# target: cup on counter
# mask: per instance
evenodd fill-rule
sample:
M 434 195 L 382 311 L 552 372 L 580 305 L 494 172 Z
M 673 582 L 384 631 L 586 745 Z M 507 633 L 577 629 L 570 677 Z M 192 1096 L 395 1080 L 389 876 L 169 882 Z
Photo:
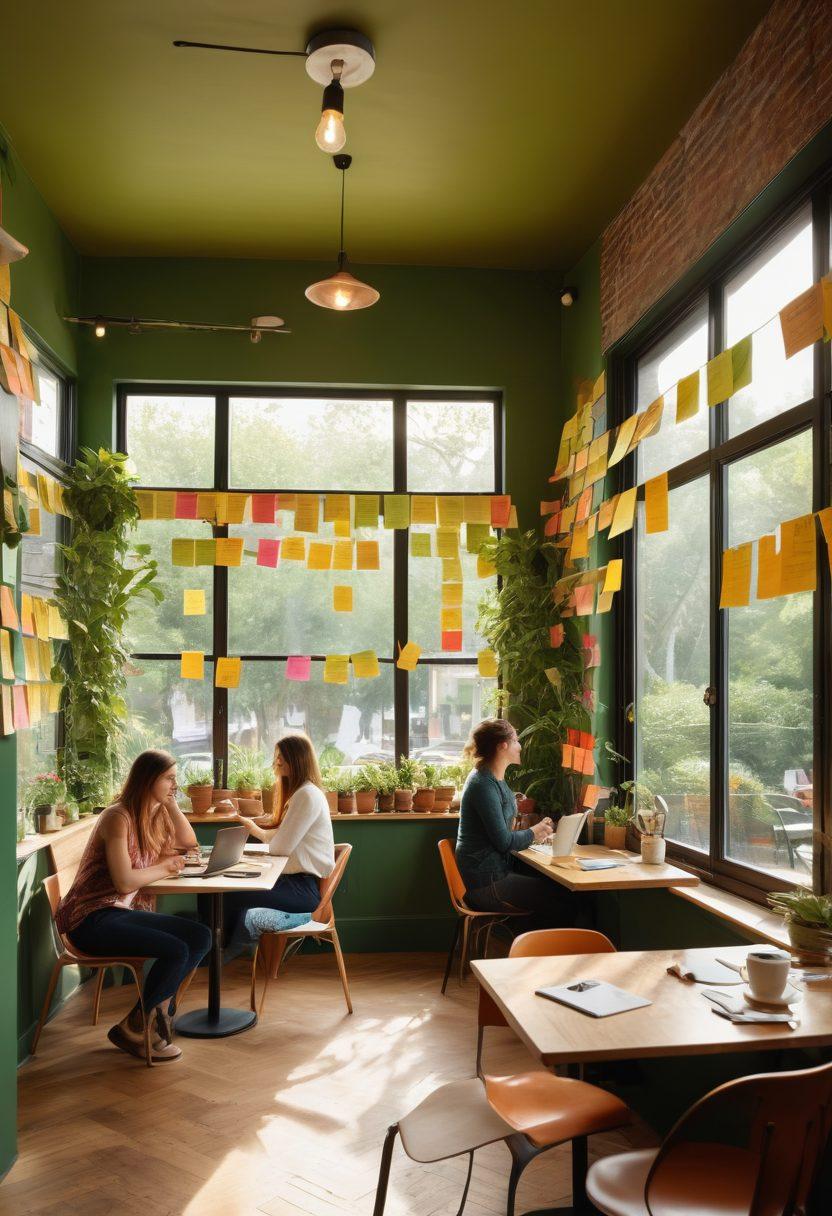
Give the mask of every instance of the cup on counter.
M 791 959 L 788 954 L 775 948 L 762 947 L 748 952 L 744 970 L 752 997 L 763 1002 L 777 1002 L 782 996 L 787 986 L 791 964 Z
M 652 865 L 660 865 L 664 863 L 666 852 L 666 842 L 663 836 L 657 835 L 642 835 L 640 847 L 642 863 Z

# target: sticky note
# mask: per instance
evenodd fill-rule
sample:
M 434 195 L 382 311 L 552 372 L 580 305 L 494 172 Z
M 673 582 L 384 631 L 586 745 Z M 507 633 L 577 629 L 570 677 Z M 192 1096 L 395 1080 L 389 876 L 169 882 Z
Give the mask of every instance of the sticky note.
M 463 584 L 460 582 L 455 582 L 447 583 L 443 582 L 441 589 L 441 603 L 443 607 L 456 606 L 461 606 L 463 601 Z
M 404 529 L 410 527 L 410 497 L 405 494 L 385 494 L 384 499 L 384 527 L 388 529 Z
M 650 479 L 645 484 L 645 527 L 648 534 L 662 532 L 668 530 L 669 518 L 668 475 L 666 472 L 658 476 Z
M 628 452 L 640 418 L 639 414 L 632 414 L 617 428 L 616 441 L 612 453 L 609 458 L 608 464 L 610 468 L 619 462 Z
M 560 690 L 562 686 L 562 675 L 559 669 L 555 667 L 550 667 L 552 668 L 545 669 L 544 673 L 552 686 L 558 690 Z
M 752 382 L 752 336 L 748 335 L 730 348 L 732 367 L 733 391 L 735 394 Z
M 468 522 L 466 525 L 466 548 L 468 553 L 478 553 L 481 546 L 487 542 L 491 535 L 490 522 Z
M 253 523 L 270 524 L 275 523 L 276 497 L 275 493 L 256 493 L 251 496 L 251 515 Z
M 34 620 L 34 633 L 38 638 L 45 639 L 49 638 L 49 619 L 48 606 L 45 600 L 40 597 L 32 597 L 32 608 Z
M 5 630 L 0 630 L 0 672 L 4 680 L 15 680 L 15 672 L 11 642 L 11 635 Z
M 355 495 L 355 502 L 354 523 L 356 528 L 361 527 L 377 528 L 379 515 L 379 495 Z
M 707 387 L 707 401 L 710 408 L 719 403 L 728 399 L 733 394 L 733 368 L 731 351 L 727 350 L 709 360 L 706 367 Z
M 477 576 L 480 578 L 487 578 L 495 576 L 497 572 L 496 565 L 485 556 L 480 553 L 477 558 Z
M 216 519 L 217 507 L 216 494 L 212 492 L 205 492 L 197 494 L 197 506 L 198 518 L 212 523 Z
M 822 508 L 817 514 L 827 546 L 830 569 L 832 572 L 832 507 Z
M 607 564 L 602 590 L 602 594 L 608 594 L 620 590 L 622 583 L 623 559 L 611 559 Z
M 743 607 L 749 604 L 750 595 L 752 544 L 749 542 L 734 549 L 726 549 L 723 553 L 723 562 L 722 581 L 719 608 Z
M 335 585 L 333 588 L 333 610 L 337 612 L 353 612 L 353 590 L 352 586 L 346 585 Z
M 318 495 L 310 494 L 297 494 L 296 500 L 294 527 L 297 532 L 317 533 L 319 529 L 320 501 Z
M 411 531 L 410 536 L 410 555 L 413 557 L 431 557 L 431 535 L 427 532 L 419 532 Z
M 414 670 L 418 663 L 421 653 L 421 648 L 414 642 L 408 641 L 405 646 L 401 648 L 396 664 L 399 669 L 409 671 Z
M 16 631 L 20 630 L 20 623 L 16 608 L 13 594 L 10 588 L 3 583 L 0 587 L 0 624 L 4 628 Z
M 27 691 L 25 685 L 19 684 L 13 686 L 12 690 L 13 694 L 13 721 L 15 730 L 27 729 L 30 724 L 28 706 Z
M 335 537 L 346 538 L 350 537 L 352 529 L 351 528 L 350 519 L 338 520 L 333 521 L 333 533 Z
M 68 640 L 68 632 L 66 621 L 62 618 L 56 604 L 48 603 L 48 630 L 50 638 L 61 640 Z
M 418 524 L 435 525 L 437 521 L 436 496 L 419 495 L 411 498 L 411 524 Z
M 330 570 L 332 562 L 332 543 L 327 543 L 310 541 L 308 549 L 307 568 L 311 570 Z
M 154 496 L 155 498 L 155 518 L 162 520 L 171 520 L 175 518 L 176 493 L 173 491 L 156 491 Z
M 60 710 L 60 703 L 62 686 L 57 683 L 49 683 L 47 691 L 47 704 L 48 712 L 55 713 Z
M 193 539 L 181 538 L 175 538 L 171 540 L 171 562 L 173 566 L 188 567 L 195 565 L 195 542 Z
M 663 416 L 664 404 L 664 399 L 662 395 L 651 403 L 638 417 L 638 423 L 631 442 L 631 447 L 634 447 L 659 430 Z
M 215 562 L 216 566 L 237 567 L 242 564 L 243 548 L 243 537 L 217 537 L 216 541 Z
M 370 650 L 354 653 L 351 657 L 354 676 L 358 679 L 369 679 L 378 677 L 380 674 L 380 668 L 377 656 L 375 652 Z
M 356 542 L 356 568 L 360 570 L 378 570 L 380 567 L 378 542 L 374 540 L 372 541 L 360 541 Z
M 461 582 L 463 578 L 461 559 L 457 556 L 442 559 L 442 582 Z
M 464 500 L 463 515 L 465 524 L 475 524 L 486 525 L 490 530 L 491 520 L 491 507 L 490 496 L 484 495 L 465 495 Z
M 817 585 L 816 552 L 816 539 L 814 514 L 808 514 L 785 522 L 780 525 L 780 595 L 786 595 L 815 590 Z
M 142 491 L 136 490 L 134 491 L 139 512 L 139 516 L 142 520 L 155 519 L 155 497 L 152 491 Z
M 280 540 L 269 538 L 260 538 L 258 542 L 257 557 L 256 561 L 259 566 L 275 568 L 278 562 L 280 550 Z
M 550 646 L 556 649 L 560 647 L 564 640 L 565 628 L 560 624 L 549 627 L 550 642 Z
M 285 672 L 285 678 L 292 681 L 301 682 L 309 681 L 311 672 L 311 656 L 289 656 L 286 661 Z
M 349 570 L 353 568 L 353 541 L 341 539 L 334 541 L 332 567 L 335 570 Z
M 462 606 L 441 607 L 441 632 L 458 631 L 462 629 Z
M 175 519 L 197 519 L 197 492 L 176 492 L 175 501 Z
M 757 581 L 756 596 L 757 600 L 766 600 L 778 597 L 780 593 L 780 555 L 777 549 L 777 538 L 773 535 L 767 535 L 760 538 L 758 542 Z
M 823 336 L 823 290 L 820 284 L 814 284 L 779 311 L 779 316 L 786 358 L 788 359 Z
M 26 685 L 26 695 L 29 714 L 30 726 L 38 725 L 42 718 L 40 689 L 39 685 L 35 683 L 31 683 Z
M 203 539 L 197 539 L 194 543 L 194 564 L 198 566 L 211 566 L 215 565 L 216 550 L 216 541 L 212 538 L 207 538 Z
M 570 551 L 572 559 L 580 559 L 588 557 L 588 529 L 586 524 L 576 524 L 572 533 L 572 542 Z
M 233 689 L 239 686 L 241 671 L 241 657 L 219 657 L 216 661 L 215 686 L 219 688 Z
M 514 530 L 518 529 L 518 519 L 516 507 L 512 505 L 510 508 L 507 526 L 508 530 Z
M 605 592 L 601 592 L 598 596 L 596 608 L 596 613 L 601 614 L 609 612 L 612 607 L 613 597 L 612 593 Z
M 244 522 L 250 495 L 246 494 L 229 494 L 227 504 L 227 522 L 231 524 L 240 524 Z
M 39 654 L 39 662 L 42 680 L 47 680 L 51 679 L 52 668 L 54 664 L 54 659 L 51 642 L 47 640 L 39 639 L 37 643 Z
M 13 700 L 13 689 L 9 686 L 3 686 L 0 690 L 0 708 L 1 712 L 0 731 L 4 737 L 13 734 L 15 729 L 14 721 Z
M 183 594 L 183 615 L 188 616 L 197 616 L 206 614 L 206 602 L 205 591 L 201 589 L 184 589 Z
M 27 535 L 32 536 L 41 536 L 41 511 L 39 507 L 30 505 L 28 514 L 29 522 L 29 526 Z
M 277 497 L 277 509 L 294 511 L 296 508 L 297 497 L 296 493 L 286 492 L 278 492 Z
M 478 652 L 477 657 L 478 673 L 481 677 L 488 678 L 496 677 L 498 673 L 498 665 L 497 658 L 493 650 L 489 649 L 485 649 Z
M 325 660 L 323 677 L 324 683 L 344 685 L 348 683 L 348 677 L 349 655 L 325 655 Z
M 699 369 L 677 382 L 676 395 L 676 425 L 697 414 L 699 408 L 700 376 Z
M 578 616 L 590 615 L 593 611 L 594 601 L 594 586 L 590 584 L 576 587 L 574 592 L 575 610 L 575 614 Z
M 463 523 L 464 503 L 464 498 L 459 496 L 437 496 L 437 508 L 438 524 L 442 527 L 453 527 L 457 528 Z
M 441 637 L 441 650 L 444 652 L 461 652 L 462 648 L 462 631 L 443 631 Z
M 634 487 L 623 492 L 619 495 L 609 532 L 610 539 L 629 530 L 633 526 L 636 504 L 637 489 Z
M 306 541 L 304 537 L 290 536 L 282 539 L 280 552 L 282 561 L 305 561 L 306 557 Z
M 509 523 L 511 507 L 511 498 L 507 495 L 492 495 L 490 499 L 491 509 L 491 526 L 495 528 L 506 528 Z
M 324 496 L 324 503 L 323 516 L 324 522 L 350 522 L 350 494 L 338 493 L 329 493 Z
M 565 769 L 571 769 L 573 761 L 573 749 L 572 745 L 564 743 L 562 746 L 562 767 Z
M 183 679 L 191 679 L 202 680 L 204 677 L 204 655 L 202 652 L 190 651 L 183 651 L 181 654 L 180 665 L 180 677 Z
M 458 528 L 454 526 L 439 526 L 436 531 L 437 553 L 439 557 L 448 558 L 457 557 L 459 550 L 459 535 Z

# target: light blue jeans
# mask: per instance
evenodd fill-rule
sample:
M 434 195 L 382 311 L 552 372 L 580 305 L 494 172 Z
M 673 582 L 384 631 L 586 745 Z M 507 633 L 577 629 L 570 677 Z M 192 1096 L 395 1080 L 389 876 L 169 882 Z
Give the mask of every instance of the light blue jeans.
M 251 948 L 264 932 L 278 932 L 296 928 L 310 922 L 312 918 L 312 913 L 292 913 L 269 908 L 252 907 L 246 910 L 244 916 L 239 917 L 232 937 L 223 955 L 223 962 L 229 962 L 244 953 L 252 954 Z

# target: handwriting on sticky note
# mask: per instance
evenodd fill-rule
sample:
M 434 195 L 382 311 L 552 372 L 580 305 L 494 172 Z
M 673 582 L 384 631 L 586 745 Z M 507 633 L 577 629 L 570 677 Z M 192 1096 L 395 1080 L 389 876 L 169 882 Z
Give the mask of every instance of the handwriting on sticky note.
M 353 590 L 352 586 L 346 585 L 335 585 L 333 588 L 333 610 L 337 612 L 353 612 Z
M 380 668 L 376 652 L 371 650 L 367 650 L 355 653 L 351 657 L 354 676 L 358 679 L 371 679 L 380 676 Z
M 323 678 L 325 683 L 343 685 L 348 684 L 349 672 L 349 655 L 325 655 L 324 673 Z
M 216 661 L 215 686 L 219 688 L 234 689 L 239 686 L 242 660 L 238 657 L 219 657 Z
M 371 541 L 360 541 L 356 542 L 356 568 L 360 570 L 380 570 L 379 551 L 378 541 L 373 540 Z

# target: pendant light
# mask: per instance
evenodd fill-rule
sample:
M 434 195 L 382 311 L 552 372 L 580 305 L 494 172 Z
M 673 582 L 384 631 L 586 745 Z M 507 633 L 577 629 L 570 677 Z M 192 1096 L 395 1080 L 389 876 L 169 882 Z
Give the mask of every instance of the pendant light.
M 305 290 L 305 297 L 318 306 L 339 311 L 348 311 L 366 308 L 376 303 L 380 297 L 380 293 L 369 285 L 357 279 L 345 269 L 347 259 L 344 247 L 344 214 L 345 174 L 352 162 L 352 156 L 340 154 L 333 157 L 333 162 L 342 175 L 341 189 L 340 236 L 337 272 L 328 278 L 314 283 Z

